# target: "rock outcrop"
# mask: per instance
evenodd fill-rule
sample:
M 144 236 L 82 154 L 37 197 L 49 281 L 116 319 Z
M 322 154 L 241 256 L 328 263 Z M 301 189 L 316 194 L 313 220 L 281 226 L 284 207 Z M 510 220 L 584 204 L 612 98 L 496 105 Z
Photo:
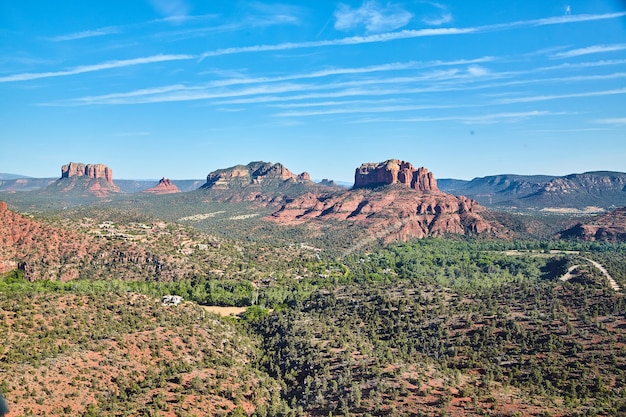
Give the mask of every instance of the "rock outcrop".
M 296 175 L 290 171 L 280 163 L 256 162 L 252 162 L 246 165 L 238 165 L 230 168 L 217 170 L 207 175 L 207 182 L 200 188 L 207 189 L 226 189 L 241 188 L 253 185 L 279 185 L 284 182 L 291 183 L 312 183 L 310 176 L 307 172 Z
M 426 168 L 414 169 L 410 163 L 394 160 L 376 164 L 363 164 L 356 172 L 355 188 L 341 192 L 325 193 L 320 194 L 308 193 L 290 200 L 267 219 L 282 224 L 307 224 L 313 226 L 327 220 L 360 226 L 367 230 L 367 234 L 387 242 L 397 240 L 402 241 L 430 236 L 443 236 L 447 234 L 471 234 L 507 238 L 511 236 L 511 232 L 498 222 L 484 217 L 488 210 L 469 198 L 447 194 L 438 190 L 434 176 Z M 387 183 L 387 187 L 377 187 Z
M 120 188 L 113 182 L 112 169 L 103 164 L 87 164 L 71 162 L 62 166 L 61 173 L 61 178 L 46 188 L 47 191 L 80 194 L 86 196 L 106 197 L 111 193 L 117 193 L 121 192 Z
M 593 218 L 585 222 L 581 222 L 568 229 L 561 232 L 557 235 L 558 238 L 569 239 L 576 239 L 588 241 L 621 242 L 626 242 L 626 207 L 623 207 Z
M 87 164 L 71 162 L 68 164 L 62 166 L 62 173 L 61 178 L 66 178 L 86 176 L 86 177 L 96 179 L 100 178 L 105 180 L 108 184 L 113 184 L 112 169 L 103 164 Z
M 172 183 L 170 179 L 162 178 L 157 185 L 151 188 L 144 190 L 143 193 L 156 194 L 168 194 L 179 193 L 180 191 L 176 185 Z
M 356 169 L 354 188 L 361 188 L 395 184 L 403 184 L 410 188 L 424 192 L 439 192 L 436 181 L 432 173 L 423 167 L 415 169 L 411 163 L 395 159 L 391 159 L 381 163 L 365 163 Z

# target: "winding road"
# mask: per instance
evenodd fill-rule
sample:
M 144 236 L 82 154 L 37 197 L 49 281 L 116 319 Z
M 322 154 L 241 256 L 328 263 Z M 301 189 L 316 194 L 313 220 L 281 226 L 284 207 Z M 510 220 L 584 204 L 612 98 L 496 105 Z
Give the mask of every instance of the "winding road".
M 607 279 L 611 288 L 617 292 L 621 292 L 621 288 L 619 285 L 609 273 L 604 266 L 599 263 L 598 262 L 588 258 L 582 258 L 589 262 L 599 270 L 600 270 Z M 565 251 L 551 250 L 549 254 L 547 253 L 536 253 L 530 252 L 531 256 L 542 257 L 550 257 L 556 254 L 579 254 L 579 251 Z M 566 273 L 562 276 L 560 278 L 561 281 L 566 281 L 573 278 L 572 272 L 581 265 L 575 265 L 570 267 Z M 529 252 L 524 252 L 516 250 L 511 250 L 507 251 L 504 251 L 505 254 L 510 255 L 516 255 L 525 254 L 528 256 Z
M 608 272 L 605 267 L 596 261 L 588 258 L 583 258 L 588 261 L 604 274 L 608 281 L 610 286 L 614 291 L 618 292 L 622 291 L 619 285 L 614 279 Z M 566 281 L 573 278 L 572 272 L 581 265 L 575 265 L 570 267 L 566 273 L 559 279 L 562 281 Z

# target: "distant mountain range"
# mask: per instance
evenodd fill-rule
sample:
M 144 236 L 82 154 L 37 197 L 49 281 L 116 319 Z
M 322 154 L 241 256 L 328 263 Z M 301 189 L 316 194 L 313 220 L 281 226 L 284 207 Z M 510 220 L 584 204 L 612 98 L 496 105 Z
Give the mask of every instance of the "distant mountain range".
M 579 174 L 572 174 L 564 176 L 527 175 L 500 175 L 477 178 L 470 181 L 451 179 L 443 179 L 438 181 L 439 188 L 446 192 L 471 198 L 488 207 L 501 209 L 514 208 L 520 209 L 551 210 L 557 211 L 564 208 L 570 208 L 595 212 L 612 209 L 626 205 L 626 173 L 605 171 L 598 171 Z

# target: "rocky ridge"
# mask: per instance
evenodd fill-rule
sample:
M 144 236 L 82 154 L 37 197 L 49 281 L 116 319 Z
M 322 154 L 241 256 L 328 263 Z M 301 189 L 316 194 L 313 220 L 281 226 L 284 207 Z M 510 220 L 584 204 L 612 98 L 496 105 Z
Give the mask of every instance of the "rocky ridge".
M 476 200 L 489 207 L 524 209 L 571 208 L 582 210 L 589 208 L 599 207 L 605 210 L 626 205 L 626 173 L 605 171 L 597 171 L 563 176 L 529 175 L 500 175 L 477 178 L 470 181 L 454 180 L 442 180 L 439 184 L 440 188 L 446 192 L 465 195 Z
M 162 178 L 157 185 L 151 188 L 142 191 L 143 193 L 154 194 L 166 194 L 179 193 L 180 191 L 178 187 L 172 183 L 170 179 Z
M 314 225 L 316 221 L 325 221 L 330 220 L 355 224 L 365 227 L 368 232 L 387 242 L 395 240 L 405 241 L 414 238 L 423 238 L 429 236 L 443 236 L 447 234 L 472 234 L 506 238 L 511 236 L 510 232 L 497 221 L 485 219 L 483 215 L 488 213 L 487 209 L 467 197 L 450 195 L 437 190 L 435 176 L 425 168 L 414 169 L 410 163 L 396 160 L 390 160 L 382 163 L 364 164 L 355 171 L 355 186 L 352 190 L 330 193 L 308 193 L 290 200 L 267 219 L 282 224 L 303 224 Z
M 292 183 L 312 183 L 310 176 L 306 171 L 298 175 L 293 173 L 280 163 L 276 163 L 257 161 L 259 162 L 252 162 L 246 165 L 237 165 L 229 168 L 217 170 L 208 174 L 206 183 L 200 188 L 205 189 L 226 189 L 239 188 L 256 185 L 265 185 L 270 184 L 279 185 L 283 182 Z
M 329 184 L 320 185 L 312 181 L 308 173 L 295 174 L 280 163 L 260 162 L 251 162 L 246 165 L 237 165 L 229 168 L 217 170 L 208 174 L 206 183 L 200 187 L 213 201 L 230 202 L 253 202 L 265 206 L 280 206 L 288 199 L 309 192 L 317 192 L 341 187 Z

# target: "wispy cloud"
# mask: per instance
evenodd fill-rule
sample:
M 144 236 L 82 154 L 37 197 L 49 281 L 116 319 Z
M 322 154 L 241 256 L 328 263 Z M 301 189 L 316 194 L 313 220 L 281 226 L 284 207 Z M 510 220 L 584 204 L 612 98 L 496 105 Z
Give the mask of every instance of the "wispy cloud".
M 568 58 L 586 55 L 593 54 L 611 52 L 626 50 L 626 44 L 614 44 L 610 45 L 595 45 L 583 48 L 575 49 L 559 53 L 553 55 L 553 57 L 558 58 Z
M 246 53 L 276 51 L 309 48 L 338 46 L 388 42 L 398 40 L 425 37 L 460 35 L 478 33 L 486 33 L 517 28 L 575 23 L 599 20 L 613 19 L 626 16 L 626 12 L 589 15 L 568 15 L 547 18 L 470 27 L 433 28 L 382 33 L 364 36 L 356 36 L 324 41 L 311 41 L 296 43 L 290 42 L 286 43 L 225 48 L 203 53 L 200 57 L 200 61 L 207 57 Z
M 278 24 L 299 24 L 301 23 L 303 11 L 300 7 L 292 5 L 275 3 L 271 4 L 267 4 L 259 1 L 242 3 L 247 13 L 244 19 L 250 23 L 262 26 Z
M 626 117 L 623 117 L 619 118 L 607 118 L 594 120 L 594 123 L 610 125 L 625 126 L 626 126 Z
M 566 114 L 561 112 L 539 111 L 529 111 L 527 112 L 515 112 L 493 113 L 489 114 L 472 116 L 462 115 L 457 115 L 438 117 L 423 117 L 401 118 L 386 119 L 382 118 L 363 119 L 356 122 L 358 123 L 387 122 L 410 122 L 419 123 L 430 122 L 453 121 L 468 124 L 492 124 L 501 122 L 512 123 L 522 121 L 531 118 Z
M 506 104 L 523 103 L 545 101 L 561 99 L 591 97 L 613 95 L 626 94 L 626 88 L 620 88 L 622 89 L 617 89 L 598 91 L 576 93 L 557 95 L 549 95 L 524 97 L 505 99 L 498 100 L 495 104 Z
M 473 76 L 479 77 L 484 76 L 489 74 L 489 70 L 482 66 L 478 65 L 472 65 L 468 67 L 468 73 Z
M 364 2 L 359 8 L 352 9 L 349 5 L 340 4 L 334 14 L 336 21 L 334 26 L 336 30 L 345 31 L 357 29 L 363 27 L 370 33 L 374 33 L 398 29 L 408 24 L 414 15 L 398 6 L 389 4 L 382 6 L 373 0 L 369 0 Z
M 325 115 L 348 114 L 371 113 L 399 112 L 425 110 L 446 109 L 462 107 L 468 107 L 463 105 L 395 105 L 381 106 L 359 107 L 346 107 L 343 105 L 340 107 L 329 109 L 310 110 L 294 111 L 282 112 L 274 114 L 275 117 L 293 117 L 314 116 Z
M 191 55 L 166 55 L 161 54 L 153 56 L 123 60 L 114 60 L 92 65 L 87 65 L 79 66 L 60 71 L 43 72 L 33 73 L 23 73 L 0 77 L 0 82 L 7 82 L 24 81 L 45 78 L 73 75 L 110 69 L 146 64 L 169 61 L 185 60 L 194 59 L 195 57 Z
M 189 4 L 184 0 L 149 0 L 153 7 L 155 9 L 160 13 L 170 19 L 170 21 L 176 22 L 183 21 L 189 12 L 190 8 Z
M 435 26 L 439 26 L 443 24 L 451 22 L 453 20 L 452 15 L 448 10 L 446 6 L 439 3 L 433 2 L 426 3 L 436 9 L 436 13 L 431 15 L 426 16 L 422 18 L 422 22 L 428 25 Z
M 136 132 L 120 132 L 115 135 L 115 136 L 122 137 L 130 137 L 145 136 L 149 136 L 150 134 L 150 132 L 144 131 L 138 131 Z
M 104 95 L 83 97 L 55 103 L 52 105 L 132 104 L 173 101 L 211 99 L 239 97 L 218 104 L 238 104 L 280 101 L 287 98 L 278 96 L 245 97 L 250 94 L 267 94 L 301 92 L 308 90 L 335 90 L 316 94 L 320 97 L 337 97 L 361 95 L 367 93 L 363 88 L 370 85 L 375 87 L 388 84 L 410 84 L 418 82 L 433 82 L 439 80 L 466 80 L 477 77 L 469 72 L 460 71 L 455 68 L 426 72 L 403 77 L 394 77 L 390 76 L 354 79 L 318 84 L 284 83 L 345 75 L 369 74 L 428 68 L 472 65 L 493 61 L 493 57 L 481 57 L 477 59 L 445 61 L 412 61 L 351 68 L 332 68 L 312 72 L 273 77 L 251 77 L 239 76 L 188 86 L 177 84 Z M 255 84 L 268 85 L 281 83 L 277 91 L 270 88 L 262 90 L 254 89 L 231 91 L 224 89 Z M 373 95 L 383 95 L 389 93 L 401 93 L 414 91 L 406 88 L 386 89 L 387 93 L 370 88 L 367 92 Z M 289 100 L 301 100 L 313 98 L 310 94 L 302 94 L 295 96 L 290 96 Z M 429 87 L 427 91 L 440 91 L 435 87 Z M 464 82 L 463 88 L 469 88 Z
M 264 45 L 257 45 L 242 47 L 236 47 L 220 49 L 206 52 L 201 55 L 201 60 L 207 57 L 235 54 L 257 52 L 277 51 L 306 48 L 362 44 L 383 42 L 387 42 L 395 40 L 434 36 L 441 36 L 465 34 L 478 31 L 473 28 L 438 28 L 434 29 L 406 30 L 366 36 L 357 36 L 325 41 L 312 41 L 296 43 L 287 43 Z
M 109 26 L 111 27 L 106 27 L 67 34 L 57 36 L 48 38 L 47 39 L 54 42 L 70 41 L 75 40 L 94 37 L 115 34 L 120 33 L 121 29 L 119 27 Z
M 494 27 L 505 27 L 534 26 L 542 26 L 584 22 L 619 18 L 626 16 L 626 12 L 614 12 L 616 13 L 594 14 L 566 15 L 553 17 L 507 23 L 492 25 Z

